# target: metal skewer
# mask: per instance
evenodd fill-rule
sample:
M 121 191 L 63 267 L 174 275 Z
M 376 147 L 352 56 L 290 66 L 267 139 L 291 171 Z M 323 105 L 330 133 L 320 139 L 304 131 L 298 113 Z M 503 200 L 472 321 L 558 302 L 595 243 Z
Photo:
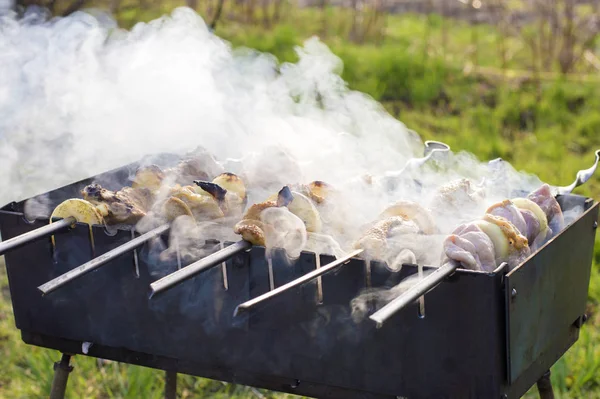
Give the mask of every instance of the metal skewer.
M 118 257 L 141 246 L 146 242 L 159 235 L 167 231 L 170 227 L 167 223 L 154 229 L 100 256 L 61 275 L 37 288 L 45 295 L 82 276 L 96 269 Z
M 441 153 L 450 151 L 450 146 L 444 143 L 436 141 L 426 141 L 425 143 L 424 156 L 420 158 L 410 158 L 402 169 L 398 171 L 386 172 L 385 177 L 388 178 L 395 178 L 400 176 L 406 171 L 410 168 L 420 166 L 424 164 L 436 153 Z
M 595 151 L 595 163 L 589 169 L 581 170 L 577 173 L 575 181 L 571 185 L 564 187 L 556 187 L 557 194 L 561 195 L 570 194 L 575 188 L 580 186 L 588 181 L 593 175 L 596 170 L 598 165 L 600 161 L 600 150 Z
M 77 222 L 74 217 L 68 217 L 66 218 L 49 224 L 49 225 L 38 228 L 5 241 L 0 242 L 0 257 L 6 253 L 21 247 L 35 241 L 49 236 L 61 230 L 68 228 Z
M 420 297 L 425 294 L 439 284 L 448 276 L 455 272 L 458 267 L 458 263 L 451 262 L 443 265 L 428 275 L 402 294 L 397 297 L 382 308 L 370 316 L 370 319 L 376 322 L 377 328 L 381 328 L 384 322 L 396 313 L 407 306 L 414 302 Z
M 252 244 L 246 241 L 242 240 L 236 243 L 222 249 L 206 257 L 160 279 L 150 285 L 151 291 L 150 298 L 167 290 L 198 274 L 217 266 L 239 253 L 251 248 Z
M 299 286 L 317 278 L 350 261 L 354 257 L 364 251 L 364 249 L 358 249 L 345 256 L 315 270 L 306 274 L 301 277 L 283 285 L 255 298 L 238 305 L 235 311 L 235 315 L 242 311 L 246 311 L 257 305 L 275 297 L 292 288 Z

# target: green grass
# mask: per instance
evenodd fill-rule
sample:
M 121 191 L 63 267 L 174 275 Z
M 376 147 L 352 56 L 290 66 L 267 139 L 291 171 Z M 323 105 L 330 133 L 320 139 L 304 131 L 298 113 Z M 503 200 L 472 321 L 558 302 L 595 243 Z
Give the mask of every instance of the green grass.
M 525 170 L 552 184 L 568 185 L 577 171 L 590 165 L 594 150 L 600 148 L 600 95 L 598 80 L 583 84 L 564 80 L 537 82 L 499 79 L 495 76 L 465 74 L 462 69 L 471 58 L 469 47 L 474 28 L 478 31 L 478 61 L 484 66 L 498 67 L 499 59 L 494 47 L 499 37 L 498 31 L 490 26 L 471 27 L 463 23 L 445 20 L 451 37 L 445 49 L 441 45 L 442 19 L 436 16 L 387 16 L 384 39 L 360 45 L 351 44 L 345 40 L 348 13 L 328 8 L 325 35 L 321 37 L 344 62 L 343 76 L 352 88 L 367 93 L 384 104 L 387 109 L 424 138 L 448 142 L 454 149 L 471 151 L 483 160 L 503 157 L 519 169 Z M 52 363 L 61 357 L 58 352 L 24 345 L 14 325 L 4 266 L 0 265 L 0 398 L 36 398 L 45 396 L 49 390 L 52 374 Z M 558 398 L 600 398 L 600 280 L 600 238 L 597 238 L 589 295 L 590 320 L 583 329 L 579 341 L 552 369 L 552 377 Z M 68 394 L 70 398 L 160 398 L 163 390 L 162 372 L 141 367 L 121 365 L 113 362 L 98 363 L 95 359 L 79 356 L 74 359 L 75 371 L 69 379 Z M 217 33 L 237 46 L 245 46 L 272 53 L 281 61 L 295 61 L 294 47 L 315 33 L 323 34 L 321 15 L 312 9 L 294 10 L 269 31 L 260 27 L 227 20 L 217 28 Z M 179 376 L 178 397 L 251 398 L 255 395 L 248 388 L 189 376 Z M 136 21 L 153 19 L 181 3 L 159 2 L 159 7 L 143 11 L 133 6 L 118 14 L 122 26 L 130 26 Z M 526 69 L 529 54 L 521 41 L 511 37 L 508 44 L 513 53 L 508 68 Z M 600 179 L 595 177 L 577 192 L 600 200 Z M 268 398 L 286 396 L 260 391 Z M 527 396 L 534 398 L 536 393 L 534 389 Z

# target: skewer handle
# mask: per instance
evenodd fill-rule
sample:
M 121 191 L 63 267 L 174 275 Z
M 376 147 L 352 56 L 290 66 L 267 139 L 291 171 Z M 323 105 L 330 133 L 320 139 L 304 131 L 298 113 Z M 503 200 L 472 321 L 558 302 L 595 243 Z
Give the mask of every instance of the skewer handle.
M 557 194 L 562 195 L 570 194 L 576 188 L 582 185 L 588 181 L 592 177 L 596 170 L 600 161 L 600 149 L 595 152 L 595 162 L 590 168 L 578 171 L 575 181 L 571 185 L 564 187 L 557 187 Z
M 146 242 L 159 235 L 167 231 L 170 227 L 167 223 L 154 229 L 100 256 L 95 258 L 88 262 L 73 269 L 38 287 L 39 290 L 45 295 L 82 276 L 96 269 L 118 257 L 141 246 Z
M 251 248 L 252 244 L 246 241 L 242 240 L 236 243 L 226 247 L 210 255 L 156 281 L 150 285 L 151 291 L 150 298 L 167 290 L 205 271 L 217 266 L 239 253 Z
M 239 313 L 241 311 L 246 311 L 257 305 L 277 296 L 288 290 L 306 283 L 350 261 L 350 259 L 364 251 L 362 248 L 354 251 L 347 255 L 315 270 L 303 276 L 266 293 L 239 305 L 236 309 L 235 314 Z
M 459 266 L 453 262 L 450 262 L 443 265 L 421 280 L 405 292 L 400 295 L 376 312 L 370 316 L 370 319 L 377 323 L 377 328 L 381 328 L 384 322 L 396 313 L 417 300 L 420 297 L 425 294 L 439 284 L 448 276 L 452 274 Z
M 0 242 L 0 256 L 4 255 L 4 254 L 35 241 L 49 236 L 61 230 L 68 228 L 76 222 L 75 218 L 71 217 L 63 219 L 49 224 L 49 225 L 41 227 L 2 242 Z

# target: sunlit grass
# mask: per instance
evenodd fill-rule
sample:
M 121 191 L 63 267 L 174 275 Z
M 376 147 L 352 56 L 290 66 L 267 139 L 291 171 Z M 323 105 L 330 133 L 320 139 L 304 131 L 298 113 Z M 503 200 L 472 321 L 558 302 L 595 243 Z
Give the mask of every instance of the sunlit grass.
M 412 15 L 388 17 L 386 35 L 382 43 L 369 43 L 360 46 L 351 44 L 336 30 L 348 16 L 346 11 L 328 9 L 327 16 L 329 26 L 323 39 L 345 62 L 344 75 L 351 87 L 365 92 L 382 101 L 388 110 L 424 138 L 448 142 L 454 149 L 474 152 L 482 161 L 500 157 L 509 161 L 518 169 L 537 174 L 542 180 L 558 185 L 571 184 L 578 170 L 589 166 L 593 160 L 593 150 L 600 148 L 600 97 L 597 85 L 553 82 L 537 87 L 511 82 L 504 84 L 465 76 L 461 69 L 471 56 L 467 49 L 472 39 L 472 29 L 477 29 L 478 59 L 482 65 L 497 67 L 499 60 L 494 47 L 498 37 L 497 30 L 488 26 L 470 27 L 467 23 L 449 22 L 450 39 L 445 49 L 441 48 L 441 19 Z M 0 398 L 37 398 L 47 396 L 52 376 L 52 364 L 60 358 L 59 352 L 24 345 L 14 324 L 4 265 L 0 263 Z M 600 398 L 600 268 L 600 238 L 596 239 L 595 258 L 589 292 L 589 302 L 592 316 L 583 329 L 579 340 L 552 369 L 552 377 L 558 398 Z M 163 373 L 155 370 L 78 356 L 74 360 L 75 371 L 70 376 L 67 393 L 69 398 L 161 398 L 164 387 Z M 285 14 L 281 24 L 269 30 L 228 21 L 218 26 L 217 33 L 238 46 L 246 46 L 273 53 L 282 61 L 294 61 L 293 47 L 322 29 L 317 10 L 295 10 Z M 259 396 L 248 388 L 189 376 L 179 376 L 178 398 L 250 398 Z M 184 2 L 160 2 L 160 7 L 143 11 L 133 6 L 122 10 L 118 17 L 123 26 L 130 26 L 136 21 L 153 19 Z M 510 68 L 523 68 L 529 54 L 521 41 L 511 38 L 508 43 L 514 54 L 509 63 Z M 578 193 L 600 200 L 600 179 L 595 177 L 586 186 L 578 189 Z M 423 53 L 425 29 L 430 29 L 429 53 Z M 439 105 L 437 101 L 442 92 L 449 97 L 449 104 Z M 584 104 L 571 111 L 570 104 L 581 99 Z M 292 397 L 260 391 L 263 396 Z M 527 396 L 534 399 L 538 393 L 533 389 Z

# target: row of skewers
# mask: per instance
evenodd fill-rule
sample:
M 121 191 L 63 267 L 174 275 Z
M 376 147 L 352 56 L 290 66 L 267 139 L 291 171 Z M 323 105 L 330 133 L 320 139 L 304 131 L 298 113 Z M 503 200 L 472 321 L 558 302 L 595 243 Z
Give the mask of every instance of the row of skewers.
M 339 260 L 289 284 L 300 285 L 319 276 L 360 254 L 369 259 L 384 260 L 393 271 L 407 263 L 413 264 L 422 261 L 423 249 L 440 244 L 443 248 L 439 264 L 445 276 L 459 267 L 474 270 L 491 271 L 503 263 L 515 267 L 565 226 L 562 212 L 549 186 L 544 185 L 526 197 L 502 201 L 490 206 L 481 219 L 463 224 L 447 235 L 436 223 L 436 209 L 449 209 L 457 203 L 463 205 L 471 201 L 473 206 L 485 202 L 485 192 L 466 179 L 452 181 L 440 187 L 428 207 L 412 201 L 401 200 L 388 207 L 352 243 L 351 250 L 344 250 L 333 236 L 344 233 L 345 226 L 334 222 L 344 218 L 347 211 L 338 190 L 326 182 L 314 181 L 308 184 L 288 184 L 262 202 L 247 207 L 248 195 L 244 179 L 236 174 L 222 171 L 212 178 L 206 171 L 207 159 L 192 156 L 184 159 L 173 168 L 162 169 L 155 165 L 141 167 L 136 172 L 131 186 L 114 192 L 95 184 L 88 185 L 81 192 L 82 198 L 68 199 L 54 209 L 51 219 L 63 219 L 50 225 L 65 225 L 77 222 L 93 225 L 134 226 L 146 232 L 130 242 L 39 287 L 44 294 L 49 293 L 72 280 L 101 266 L 114 257 L 138 247 L 150 239 L 166 232 L 175 223 L 184 219 L 189 225 L 210 222 L 229 227 L 236 234 L 241 235 L 242 240 L 232 246 L 198 261 L 152 284 L 152 293 L 161 292 L 254 245 L 271 248 L 282 247 L 296 256 L 303 250 L 335 255 Z M 260 297 L 241 305 L 240 309 L 250 308 L 264 299 Z M 286 285 L 267 293 L 265 297 L 271 297 L 291 287 Z M 43 234 L 55 232 L 47 228 Z M 437 147 L 438 152 L 450 149 Z M 420 160 L 425 163 L 431 154 Z

